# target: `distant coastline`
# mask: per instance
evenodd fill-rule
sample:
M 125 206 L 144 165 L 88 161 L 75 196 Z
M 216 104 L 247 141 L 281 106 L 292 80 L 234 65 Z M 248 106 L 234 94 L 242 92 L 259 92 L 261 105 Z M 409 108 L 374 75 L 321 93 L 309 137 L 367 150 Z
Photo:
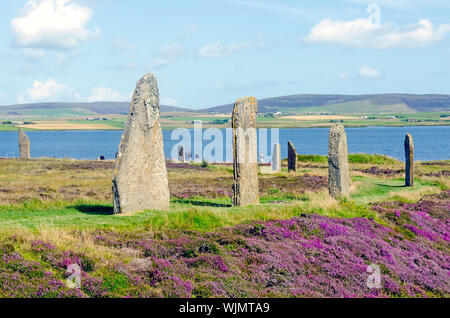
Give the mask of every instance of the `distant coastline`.
M 103 128 L 98 126 L 86 127 L 81 128 L 77 125 L 69 126 L 58 128 L 40 128 L 36 129 L 28 127 L 18 126 L 14 126 L 2 127 L 6 125 L 0 125 L 0 132 L 8 132 L 17 131 L 19 127 L 26 131 L 122 131 L 124 127 L 117 127 L 107 126 Z M 375 127 L 379 128 L 388 127 L 443 127 L 450 126 L 450 121 L 446 122 L 425 124 L 421 123 L 413 124 L 408 124 L 400 125 L 402 124 L 385 125 L 363 124 L 359 124 L 343 123 L 346 128 L 368 128 Z M 310 129 L 324 128 L 328 128 L 335 124 L 333 122 L 328 124 L 320 124 L 298 125 L 299 126 L 291 125 L 258 125 L 257 128 L 260 129 L 264 128 L 268 129 L 272 128 L 285 129 L 312 128 Z M 174 130 L 178 128 L 194 129 L 194 125 L 167 126 L 162 125 L 162 129 L 168 131 Z M 206 129 L 211 128 L 224 129 L 228 128 L 231 126 L 223 125 L 204 124 L 201 128 Z

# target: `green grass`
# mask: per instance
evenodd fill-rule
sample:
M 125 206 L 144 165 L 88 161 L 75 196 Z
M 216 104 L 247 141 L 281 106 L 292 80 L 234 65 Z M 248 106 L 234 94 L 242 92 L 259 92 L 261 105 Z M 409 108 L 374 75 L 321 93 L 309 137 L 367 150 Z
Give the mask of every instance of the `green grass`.
M 356 202 L 357 201 L 343 199 L 340 202 L 339 208 L 321 209 L 314 212 L 321 215 L 338 218 L 350 218 L 361 217 L 365 218 L 372 219 L 376 222 L 383 225 L 388 225 L 386 221 L 381 218 L 375 211 L 370 209 L 367 205 Z
M 401 117 L 398 119 L 406 119 L 404 118 L 411 119 L 432 120 L 440 120 L 445 119 L 440 115 L 447 115 L 450 113 L 448 112 L 420 112 L 422 113 L 404 114 L 389 114 L 392 116 L 396 116 Z
M 110 194 L 110 170 L 60 170 L 58 166 L 75 162 L 60 160 L 38 160 L 25 162 L 21 161 L 5 160 L 0 173 L 1 187 L 12 191 L 0 193 L 4 203 L 0 207 L 0 232 L 22 229 L 35 231 L 42 228 L 55 229 L 111 229 L 140 231 L 187 230 L 210 231 L 222 227 L 255 221 L 265 221 L 273 219 L 287 219 L 305 213 L 314 213 L 339 217 L 377 217 L 366 205 L 376 202 L 395 200 L 409 202 L 415 202 L 425 195 L 439 192 L 447 189 L 447 181 L 441 178 L 418 177 L 414 188 L 404 188 L 404 179 L 397 179 L 381 176 L 371 176 L 352 171 L 352 192 L 351 201 L 337 202 L 331 199 L 324 187 L 318 192 L 310 193 L 287 188 L 280 189 L 278 182 L 268 183 L 273 176 L 262 176 L 267 184 L 260 198 L 260 205 L 242 208 L 231 206 L 231 200 L 228 196 L 206 198 L 201 195 L 187 199 L 172 198 L 171 210 L 167 211 L 146 211 L 130 215 L 114 215 Z M 350 162 L 365 163 L 383 166 L 394 162 L 393 166 L 397 168 L 402 164 L 387 156 L 358 154 L 350 156 Z M 232 169 L 228 166 L 217 166 L 211 165 L 209 169 L 195 173 L 198 178 L 208 178 L 212 174 L 219 179 L 231 178 Z M 191 177 L 194 173 L 183 170 L 172 170 L 168 172 L 173 183 L 192 185 Z M 327 163 L 327 156 L 314 156 L 300 155 L 300 161 Z M 309 169 L 313 175 L 326 175 L 326 165 Z M 441 166 L 424 166 L 419 164 L 417 168 L 424 172 L 434 169 L 446 169 Z M 196 193 L 202 193 L 200 189 L 209 189 L 209 183 L 198 183 L 194 188 Z M 64 194 L 70 188 L 80 190 L 77 194 Z M 281 175 L 289 178 L 294 177 L 284 169 Z M 53 197 L 44 196 L 46 190 Z M 30 171 L 41 171 L 31 175 Z M 175 187 L 173 194 L 179 190 Z M 87 195 L 92 192 L 97 195 Z
M 14 125 L 6 124 L 7 125 L 0 124 L 0 131 L 17 131 L 17 129 Z
M 427 181 L 416 178 L 414 187 L 406 187 L 404 178 L 392 179 L 388 179 L 380 180 L 379 178 L 371 177 L 355 176 L 353 178 L 353 182 L 360 182 L 357 192 L 351 195 L 351 199 L 358 203 L 363 204 L 394 200 L 399 201 L 410 202 L 415 201 L 416 195 L 426 193 L 428 194 L 440 192 L 442 187 L 437 181 Z
M 365 206 L 370 202 L 376 202 L 404 198 L 417 193 L 436 193 L 440 191 L 439 185 L 432 181 L 416 180 L 415 188 L 404 188 L 402 179 L 385 180 L 369 177 L 356 176 L 353 181 L 359 183 L 357 191 L 351 197 L 351 201 L 344 201 L 330 209 L 313 203 L 327 200 L 326 194 L 322 193 L 311 194 L 297 197 L 288 193 L 280 193 L 275 189 L 265 196 L 261 197 L 261 204 L 257 206 L 243 207 L 231 207 L 231 200 L 227 197 L 208 199 L 200 197 L 188 199 L 173 199 L 170 211 L 146 211 L 130 215 L 113 215 L 112 203 L 83 200 L 69 201 L 55 201 L 47 202 L 35 199 L 17 205 L 0 206 L 0 230 L 20 228 L 34 230 L 45 228 L 86 229 L 108 229 L 141 231 L 184 230 L 209 231 L 219 228 L 254 221 L 265 221 L 273 219 L 288 219 L 303 213 L 315 213 L 337 217 L 367 217 L 378 220 L 376 214 Z
M 374 164 L 378 165 L 387 164 L 394 164 L 399 162 L 399 161 L 395 159 L 385 155 L 371 154 L 349 154 L 348 159 L 349 159 L 349 163 L 368 164 Z
M 328 158 L 327 156 L 315 155 L 298 155 L 297 157 L 299 162 L 311 162 L 322 163 L 326 163 L 328 162 Z
M 400 162 L 395 159 L 388 156 L 375 154 L 349 154 L 348 159 L 349 163 L 362 164 L 374 164 L 378 165 L 383 164 L 394 164 Z M 328 163 L 328 157 L 320 155 L 298 155 L 298 162 L 302 162 Z
M 275 211 L 268 205 L 261 205 L 257 207 L 248 207 L 244 208 L 234 207 L 220 207 L 224 200 L 210 200 L 203 200 L 203 206 L 198 201 L 190 200 L 184 202 L 176 200 L 172 202 L 171 210 L 167 212 L 159 211 L 146 211 L 131 215 L 112 215 L 112 204 L 107 203 L 101 204 L 81 200 L 74 202 L 59 202 L 45 203 L 39 200 L 34 200 L 20 205 L 0 207 L 0 230 L 19 228 L 35 230 L 43 228 L 88 229 L 110 229 L 139 231 L 140 230 L 188 230 L 209 231 L 220 227 L 229 226 L 253 220 L 266 220 L 278 217 L 283 219 L 298 215 L 295 207 L 279 206 L 283 209 Z

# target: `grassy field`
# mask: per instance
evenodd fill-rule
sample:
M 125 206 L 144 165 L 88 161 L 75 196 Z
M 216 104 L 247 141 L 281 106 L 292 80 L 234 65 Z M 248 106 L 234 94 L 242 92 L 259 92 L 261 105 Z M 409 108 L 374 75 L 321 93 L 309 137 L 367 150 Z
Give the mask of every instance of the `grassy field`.
M 3 125 L 5 124 L 0 124 L 0 131 L 17 131 L 17 127 L 14 125 L 9 124 Z
M 389 214 L 384 213 L 384 205 L 414 206 L 427 196 L 436 197 L 450 188 L 450 162 L 418 163 L 416 169 L 416 187 L 408 188 L 403 187 L 404 164 L 388 157 L 358 154 L 350 156 L 351 183 L 351 200 L 336 201 L 327 194 L 327 163 L 322 156 L 300 156 L 298 172 L 288 173 L 285 165 L 280 174 L 259 176 L 260 205 L 243 208 L 231 207 L 232 170 L 230 166 L 214 165 L 209 166 L 168 164 L 169 183 L 171 194 L 171 211 L 145 211 L 128 215 L 113 215 L 111 185 L 113 162 L 108 162 L 44 159 L 23 161 L 11 159 L 0 159 L 0 255 L 21 255 L 12 263 L 0 264 L 0 296 L 35 295 L 46 281 L 46 275 L 37 273 L 51 271 L 51 281 L 64 279 L 65 263 L 75 261 L 82 265 L 85 285 L 79 290 L 69 290 L 61 286 L 49 287 L 41 292 L 50 297 L 60 296 L 119 297 L 209 297 L 213 296 L 258 297 L 341 295 L 338 291 L 331 292 L 322 289 L 321 285 L 308 287 L 299 294 L 276 283 L 269 294 L 262 291 L 268 289 L 256 282 L 246 286 L 238 277 L 250 275 L 252 267 L 261 261 L 247 259 L 247 265 L 239 265 L 242 259 L 237 256 L 240 244 L 250 251 L 269 248 L 267 244 L 274 244 L 274 250 L 290 250 L 277 238 L 266 238 L 266 243 L 251 243 L 249 234 L 235 235 L 244 229 L 258 236 L 270 228 L 273 236 L 281 230 L 287 233 L 293 229 L 292 220 L 308 220 L 308 214 L 323 228 L 323 222 L 339 222 L 338 228 L 363 219 L 373 223 L 367 224 L 374 232 L 380 226 L 393 233 L 393 240 L 403 235 L 414 242 L 421 242 L 408 227 L 412 221 L 408 218 L 405 224 L 393 222 Z M 309 248 L 309 235 L 315 236 L 319 233 L 311 223 L 299 225 L 307 241 L 293 250 Z M 22 290 L 1 280 L 18 271 L 22 274 L 16 279 L 27 287 Z M 442 296 L 446 287 L 434 287 L 424 293 L 429 296 Z M 381 291 L 379 296 L 412 295 L 408 288 L 400 293 Z M 156 272 L 139 272 L 142 266 L 167 273 L 157 279 Z M 289 280 L 289 284 L 298 284 L 285 273 L 277 273 L 277 279 Z M 366 295 L 354 285 L 349 287 L 355 295 Z M 21 272 L 27 265 L 36 269 L 31 272 Z M 438 247 L 448 253 L 448 243 Z M 253 257 L 261 257 L 266 252 L 258 252 Z M 291 244 L 300 244 L 298 238 Z
M 260 116 L 257 120 L 257 126 L 260 128 L 297 128 L 320 127 L 327 127 L 331 126 L 337 122 L 342 122 L 347 127 L 386 126 L 409 126 L 450 125 L 450 120 L 449 113 L 424 113 L 368 114 L 364 115 L 360 114 L 320 115 L 304 115 L 282 116 L 272 118 Z M 13 119 L 0 119 L 0 131 L 10 131 L 15 129 L 15 126 L 19 126 L 27 130 L 108 130 L 115 129 L 119 130 L 123 129 L 126 119 L 126 115 L 101 115 L 108 120 L 96 121 L 87 121 L 86 118 L 95 116 L 82 117 L 78 116 L 74 117 L 51 118 L 47 117 L 33 117 Z M 197 120 L 201 120 L 203 124 L 203 128 L 226 128 L 230 126 L 229 120 L 230 114 L 218 114 L 182 113 L 175 112 L 161 114 L 161 124 L 164 129 L 173 129 L 181 127 L 188 128 L 193 128 L 193 122 Z M 21 125 L 1 124 L 12 120 L 14 122 L 17 120 L 31 122 L 32 124 Z
M 22 161 L 11 159 L 1 159 L 0 174 L 0 228 L 4 229 L 16 226 L 35 229 L 41 226 L 84 227 L 136 227 L 153 230 L 190 228 L 207 231 L 219 227 L 237 224 L 254 219 L 263 220 L 274 218 L 289 218 L 298 213 L 320 209 L 333 208 L 327 212 L 342 216 L 340 203 L 328 197 L 326 189 L 327 163 L 325 156 L 299 155 L 299 169 L 297 174 L 287 173 L 286 166 L 279 175 L 260 175 L 260 187 L 261 205 L 245 209 L 231 207 L 232 170 L 229 166 L 211 165 L 205 168 L 199 165 L 183 166 L 179 168 L 174 164 L 169 165 L 169 182 L 172 198 L 172 210 L 168 213 L 146 212 L 130 216 L 122 216 L 112 215 L 111 181 L 113 162 L 84 161 L 49 159 Z M 357 203 L 368 203 L 401 198 L 414 201 L 426 194 L 438 193 L 448 186 L 449 180 L 442 175 L 443 167 L 450 167 L 450 162 L 443 162 L 439 165 L 419 164 L 416 170 L 416 188 L 405 188 L 403 178 L 404 170 L 403 163 L 391 158 L 379 155 L 354 154 L 349 156 L 352 180 L 352 199 Z M 198 222 L 192 222 L 192 218 L 203 218 Z

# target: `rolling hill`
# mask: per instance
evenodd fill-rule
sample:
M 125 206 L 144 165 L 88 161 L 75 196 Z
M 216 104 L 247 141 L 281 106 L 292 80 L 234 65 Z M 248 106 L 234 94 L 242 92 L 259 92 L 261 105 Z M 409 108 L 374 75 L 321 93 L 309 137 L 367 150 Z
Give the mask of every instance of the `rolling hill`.
M 431 112 L 450 112 L 450 95 L 429 95 L 395 94 L 353 95 L 324 95 L 302 94 L 262 99 L 259 99 L 259 113 L 281 112 L 285 114 L 297 114 L 310 112 L 319 113 L 348 114 L 404 113 Z M 129 107 L 129 102 L 97 102 L 87 103 L 42 103 L 0 106 L 0 116 L 27 116 L 64 117 L 128 113 Z M 227 113 L 232 113 L 233 103 L 220 106 L 195 110 L 186 108 L 161 105 L 161 112 L 187 112 L 206 113 L 210 112 Z
M 319 95 L 303 94 L 261 99 L 258 103 L 260 113 L 274 112 L 293 113 L 318 112 L 341 113 L 402 113 L 429 112 L 450 111 L 450 95 L 423 95 L 401 94 L 352 95 Z M 228 113 L 232 111 L 233 103 L 201 110 L 208 112 Z
M 98 115 L 128 113 L 130 105 L 130 102 L 113 102 L 69 103 L 58 103 L 43 103 L 25 104 L 4 106 L 0 106 L 0 115 L 7 116 L 40 116 L 63 117 L 90 115 Z M 161 105 L 161 112 L 185 112 L 190 110 L 178 107 Z

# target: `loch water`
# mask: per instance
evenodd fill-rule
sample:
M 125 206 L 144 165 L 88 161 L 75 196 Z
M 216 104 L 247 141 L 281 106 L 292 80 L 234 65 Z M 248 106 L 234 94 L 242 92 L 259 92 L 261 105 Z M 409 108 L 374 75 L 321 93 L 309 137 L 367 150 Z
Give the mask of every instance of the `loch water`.
M 347 128 L 349 153 L 384 154 L 404 161 L 404 148 L 403 144 L 406 133 L 411 133 L 414 139 L 415 151 L 415 159 L 425 161 L 450 159 L 450 126 L 417 126 L 413 127 L 379 127 Z M 122 131 L 31 131 L 27 133 L 30 139 L 32 158 L 50 157 L 61 158 L 88 159 L 96 159 L 102 154 L 108 159 L 113 159 L 118 149 Z M 311 154 L 326 155 L 328 151 L 328 128 L 294 128 L 292 129 L 279 129 L 278 133 L 282 156 L 287 157 L 287 144 L 288 140 L 292 141 L 299 154 Z M 0 157 L 18 157 L 18 152 L 17 132 L 0 132 Z M 179 139 L 175 140 L 171 138 L 173 131 L 166 129 L 163 133 L 164 139 L 164 147 L 166 158 L 170 158 L 172 150 L 179 143 Z M 221 130 L 223 137 L 222 145 L 225 161 L 225 154 L 231 151 L 230 146 L 231 140 L 227 143 L 225 130 Z M 271 130 L 267 129 L 267 149 L 270 148 L 271 137 Z M 213 141 L 203 139 L 203 148 Z M 271 150 L 269 149 L 265 160 L 270 161 Z M 194 154 L 192 149 L 186 149 L 186 151 Z M 193 139 L 193 131 L 190 130 Z

